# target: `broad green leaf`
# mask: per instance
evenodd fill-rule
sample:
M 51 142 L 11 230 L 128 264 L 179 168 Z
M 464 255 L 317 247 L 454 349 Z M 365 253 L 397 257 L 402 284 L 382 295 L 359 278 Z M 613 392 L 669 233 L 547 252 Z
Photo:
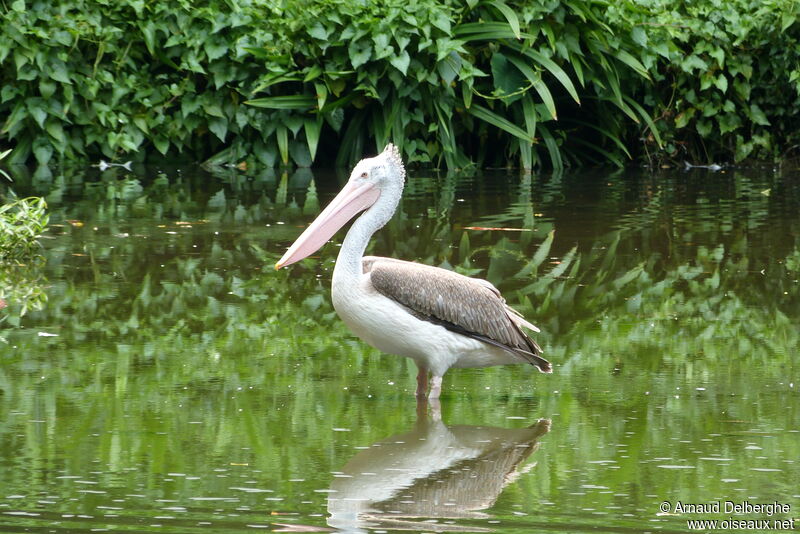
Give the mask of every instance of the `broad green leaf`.
M 782 14 L 781 23 L 781 31 L 784 32 L 790 27 L 798 21 L 798 17 L 796 13 L 790 12 L 786 12 Z
M 202 104 L 204 111 L 209 115 L 215 117 L 224 118 L 225 115 L 221 107 L 216 102 L 210 101 L 207 98 Z
M 557 121 L 557 114 L 554 100 L 550 91 L 546 84 L 543 82 L 539 73 L 535 71 L 521 58 L 511 55 L 508 59 L 532 84 L 542 100 L 553 119 Z
M 445 58 L 437 63 L 437 69 L 440 75 L 447 85 L 451 84 L 461 70 L 462 64 L 462 58 L 457 52 L 451 51 Z
M 394 47 L 389 44 L 391 38 L 389 34 L 385 33 L 377 33 L 372 37 L 376 59 L 379 59 L 390 56 L 394 53 Z
M 276 133 L 276 139 L 278 146 L 281 158 L 281 160 L 284 165 L 288 165 L 289 160 L 288 141 L 288 129 L 283 125 L 281 124 L 277 126 Z
M 303 126 L 303 118 L 297 114 L 293 114 L 283 119 L 283 123 L 292 133 L 295 138 Z
M 358 69 L 362 65 L 368 61 L 372 55 L 373 50 L 371 44 L 365 40 L 363 41 L 351 41 L 348 47 L 348 52 L 351 64 L 354 69 Z
M 648 127 L 657 143 L 659 148 L 663 147 L 663 140 L 662 140 L 658 129 L 650 115 L 640 104 L 630 97 L 625 97 L 627 102 L 639 115 Z
M 224 142 L 228 131 L 228 122 L 225 118 L 213 117 L 209 121 L 208 125 L 210 131 L 216 135 L 220 140 Z
M 289 151 L 292 160 L 296 166 L 306 168 L 311 166 L 313 160 L 311 158 L 307 144 L 295 141 L 289 143 Z
M 472 103 L 473 93 L 472 86 L 473 88 L 473 80 L 469 79 L 464 81 L 462 88 L 462 96 L 465 108 L 469 109 Z
M 204 45 L 204 49 L 209 60 L 213 61 L 224 56 L 229 50 L 227 41 L 216 35 L 214 35 L 207 39 Z
M 410 57 L 407 51 L 403 50 L 401 53 L 395 56 L 390 59 L 390 63 L 396 68 L 404 75 L 406 75 L 410 62 Z
M 318 22 L 313 26 L 307 30 L 309 35 L 320 41 L 326 41 L 328 38 L 329 32 L 324 28 L 320 22 Z
M 13 110 L 6 120 L 0 133 L 6 134 L 21 120 L 28 114 L 24 102 L 20 100 L 15 106 Z
M 524 55 L 529 57 L 538 63 L 554 76 L 564 87 L 577 104 L 581 102 L 573 84 L 566 72 L 552 60 L 539 52 L 529 48 L 525 48 L 520 45 L 515 45 L 518 51 Z
M 751 90 L 751 86 L 749 82 L 738 77 L 734 79 L 733 85 L 737 96 L 743 100 L 747 101 L 750 97 Z
M 491 62 L 491 67 L 495 90 L 497 95 L 501 97 L 517 93 L 526 85 L 525 78 L 520 72 L 520 69 L 514 67 L 506 56 L 500 52 L 496 52 L 492 55 Z
M 520 30 L 520 25 L 519 20 L 515 12 L 502 0 L 494 0 L 489 3 L 501 12 L 501 13 L 507 20 L 511 30 L 517 39 L 521 39 Z
M 533 139 L 523 130 L 506 119 L 484 107 L 474 103 L 467 111 L 479 119 L 505 131 L 518 138 L 527 142 L 533 142 Z
M 63 61 L 59 60 L 53 60 L 49 66 L 48 75 L 54 80 L 66 84 L 71 84 L 72 82 L 69 77 L 66 65 Z
M 725 59 L 725 50 L 721 47 L 713 47 L 708 53 L 717 60 L 718 67 L 723 67 Z
M 494 22 L 488 21 L 486 22 L 467 23 L 458 25 L 454 32 L 454 36 L 467 41 L 487 40 L 508 39 L 516 39 L 517 37 L 509 25 L 504 22 Z M 521 36 L 528 38 L 528 34 L 521 34 Z
M 560 149 L 555 139 L 547 127 L 543 124 L 538 126 L 539 131 L 542 135 L 546 147 L 549 153 L 552 165 L 554 170 L 559 171 L 563 170 L 563 164 L 560 152 Z
M 528 171 L 533 168 L 533 147 L 532 143 L 527 143 L 519 139 L 512 139 L 518 146 L 520 154 L 520 164 L 522 169 Z
M 770 122 L 766 115 L 760 107 L 757 104 L 753 103 L 750 106 L 750 118 L 757 124 L 764 126 L 769 126 Z
M 305 119 L 304 124 L 309 153 L 312 161 L 315 159 L 319 139 L 322 127 L 322 117 L 316 117 L 318 118 Z
M 696 112 L 696 108 L 689 108 L 679 113 L 675 118 L 675 128 L 684 128 L 691 120 L 694 116 Z
M 622 92 L 616 70 L 611 70 L 606 72 L 606 80 L 612 91 L 614 96 L 615 97 L 609 100 L 614 104 L 636 123 L 639 123 L 639 118 L 631 107 L 623 98 Z
M 57 143 L 56 147 L 59 148 L 59 153 L 66 144 L 66 138 L 64 134 L 61 122 L 55 119 L 51 119 L 47 121 L 45 129 L 52 138 Z
M 47 117 L 47 113 L 43 106 L 42 99 L 28 99 L 28 112 L 34 119 L 40 128 L 44 129 L 44 122 Z
M 638 25 L 633 27 L 631 34 L 632 40 L 643 48 L 646 48 L 648 43 L 648 36 L 642 25 Z
M 626 51 L 624 50 L 618 50 L 616 54 L 617 59 L 618 59 L 630 67 L 635 71 L 645 78 L 651 79 L 647 70 L 641 62 Z
M 198 110 L 202 104 L 199 98 L 193 95 L 187 95 L 181 99 L 181 114 L 184 119 L 190 115 Z
M 703 72 L 708 71 L 708 64 L 702 59 L 695 54 L 691 54 L 685 59 L 681 63 L 681 67 L 687 72 L 692 72 L 696 70 Z
M 166 155 L 169 147 L 169 140 L 165 137 L 157 136 L 152 139 L 153 143 L 156 148 L 162 155 Z
M 317 104 L 317 108 L 321 110 L 324 108 L 327 98 L 328 93 L 327 86 L 323 82 L 319 81 L 320 82 L 314 82 L 315 91 L 316 91 Z
M 451 23 L 449 17 L 441 10 L 437 10 L 436 12 L 430 20 L 430 23 L 441 30 L 446 34 L 450 34 L 451 30 Z
M 317 64 L 313 64 L 308 70 L 308 71 L 303 79 L 303 82 L 306 83 L 316 79 L 322 75 L 323 71 L 321 67 Z
M 39 165 L 47 165 L 52 157 L 53 151 L 53 147 L 49 140 L 45 137 L 40 136 L 34 140 L 32 148 L 34 155 Z
M 742 126 L 742 119 L 740 119 L 738 113 L 725 113 L 721 115 L 717 115 L 717 121 L 719 124 L 719 129 L 720 133 L 724 134 L 735 131 Z
M 48 99 L 53 96 L 56 90 L 56 83 L 43 77 L 39 81 L 39 90 L 40 94 L 44 99 Z
M 526 125 L 526 130 L 531 139 L 535 139 L 536 125 L 538 117 L 533 101 L 530 95 L 525 95 L 522 101 L 524 117 Z
M 245 104 L 257 107 L 272 109 L 297 110 L 305 110 L 313 108 L 316 102 L 316 97 L 307 95 L 289 95 L 283 96 L 263 97 L 246 101 Z
M 149 128 L 147 119 L 146 115 L 141 114 L 133 117 L 133 122 L 140 130 L 146 134 L 149 134 Z
M 728 81 L 726 76 L 721 72 L 720 75 L 716 78 L 715 82 L 715 86 L 723 93 L 727 92 L 728 86 Z
M 139 28 L 142 33 L 144 40 L 146 46 L 150 54 L 153 55 L 155 51 L 156 47 L 155 40 L 155 25 L 153 21 L 149 20 L 148 21 L 139 23 Z
M 713 128 L 711 121 L 704 119 L 699 119 L 696 124 L 696 129 L 699 134 L 703 137 L 707 137 L 711 132 Z

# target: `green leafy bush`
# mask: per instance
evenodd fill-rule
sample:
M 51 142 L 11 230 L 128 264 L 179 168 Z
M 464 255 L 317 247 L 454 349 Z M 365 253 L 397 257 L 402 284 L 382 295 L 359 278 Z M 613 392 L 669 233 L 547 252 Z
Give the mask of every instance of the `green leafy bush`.
M 469 154 L 476 154 L 479 164 L 504 165 L 520 156 L 522 165 L 529 168 L 539 162 L 543 151 L 555 167 L 561 167 L 564 156 L 580 160 L 586 146 L 565 145 L 567 132 L 602 156 L 615 159 L 626 150 L 619 137 L 625 129 L 619 118 L 619 110 L 634 120 L 650 120 L 645 111 L 621 93 L 620 78 L 630 74 L 648 76 L 643 65 L 625 50 L 634 42 L 617 38 L 600 19 L 601 11 L 591 2 L 470 1 L 422 2 L 395 1 L 362 5 L 342 0 L 327 0 L 276 9 L 275 19 L 283 22 L 284 48 L 251 51 L 263 62 L 265 73 L 257 89 L 268 94 L 249 103 L 274 110 L 277 119 L 286 121 L 294 137 L 302 128 L 312 157 L 324 124 L 342 134 L 337 161 L 341 165 L 360 157 L 369 139 L 380 149 L 389 138 L 399 144 L 411 161 L 436 162 L 443 159 L 449 169 L 470 164 Z M 285 162 L 293 144 L 285 126 L 277 126 L 276 136 Z M 581 119 L 589 109 L 609 120 L 602 125 Z
M 263 46 L 267 37 L 253 26 L 253 11 L 237 7 L 235 2 L 210 2 L 204 7 L 195 7 L 191 1 L 145 2 L 138 0 L 111 2 L 79 0 L 73 2 L 15 1 L 0 7 L 4 21 L 0 42 L 3 87 L 0 93 L 0 116 L 6 116 L 0 131 L 0 138 L 17 143 L 11 161 L 24 162 L 33 155 L 38 163 L 47 163 L 55 156 L 70 159 L 113 157 L 140 152 L 139 159 L 154 148 L 162 154 L 185 151 L 194 157 L 216 152 L 235 136 L 253 140 L 263 118 L 254 110 L 239 105 L 241 91 L 245 93 L 258 68 L 246 62 L 245 46 Z M 231 146 L 239 147 L 242 143 L 236 138 Z
M 799 141 L 791 119 L 798 113 L 800 83 L 797 4 L 791 0 L 703 0 L 699 2 L 562 0 L 392 0 L 377 2 L 342 0 L 210 0 L 199 7 L 187 0 L 148 2 L 142 0 L 49 2 L 42 0 L 16 0 L 0 4 L 0 143 L 13 147 L 12 162 L 113 158 L 184 158 L 228 164 L 247 160 L 265 165 L 347 164 L 391 140 L 401 146 L 408 160 L 453 168 L 518 164 L 526 168 L 609 161 L 621 164 L 644 148 L 653 156 L 695 160 L 777 156 Z M 659 152 L 662 136 L 669 141 L 666 152 Z
M 193 158 L 213 156 L 212 162 L 231 163 L 252 156 L 266 164 L 311 165 L 320 145 L 342 165 L 362 155 L 369 140 L 379 147 L 390 138 L 401 144 L 409 159 L 461 167 L 471 163 L 466 154 L 477 154 L 480 164 L 506 164 L 520 156 L 526 168 L 538 163 L 542 152 L 558 167 L 565 157 L 580 160 L 585 148 L 572 142 L 588 143 L 597 155 L 615 157 L 626 151 L 620 136 L 626 129 L 612 110 L 615 106 L 634 119 L 647 118 L 645 112 L 622 94 L 620 80 L 630 70 L 646 77 L 645 68 L 624 49 L 634 43 L 617 38 L 600 19 L 601 12 L 594 2 L 583 0 L 565 2 L 420 0 L 363 3 L 335 0 L 272 3 L 265 0 L 212 1 L 199 8 L 186 0 L 152 3 L 139 1 L 54 3 L 18 0 L 0 8 L 5 20 L 0 47 L 3 86 L 0 111 L 5 116 L 0 137 L 15 144 L 14 161 L 50 162 L 52 158 L 114 157 L 131 154 L 140 159 L 154 148 L 164 156 L 182 152 Z M 590 109 L 611 120 L 603 125 L 580 119 Z M 250 107 L 242 101 L 255 94 Z
M 643 62 L 657 66 L 650 70 L 656 84 L 641 91 L 646 107 L 654 110 L 659 129 L 667 142 L 667 156 L 675 160 L 737 162 L 747 158 L 776 160 L 800 142 L 795 118 L 800 111 L 800 4 L 794 0 L 720 0 L 687 1 L 655 0 L 625 1 L 609 5 L 608 18 L 619 28 L 630 27 L 631 36 L 641 47 Z

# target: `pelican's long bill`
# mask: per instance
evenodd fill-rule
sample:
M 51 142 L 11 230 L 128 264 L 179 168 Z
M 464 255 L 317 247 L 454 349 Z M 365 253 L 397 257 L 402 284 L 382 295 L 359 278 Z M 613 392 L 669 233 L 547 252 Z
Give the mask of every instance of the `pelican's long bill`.
M 380 196 L 380 190 L 376 188 L 373 183 L 355 180 L 350 180 L 347 184 L 333 200 L 291 246 L 275 266 L 276 270 L 306 258 L 320 248 L 345 224 L 357 214 L 373 205 Z

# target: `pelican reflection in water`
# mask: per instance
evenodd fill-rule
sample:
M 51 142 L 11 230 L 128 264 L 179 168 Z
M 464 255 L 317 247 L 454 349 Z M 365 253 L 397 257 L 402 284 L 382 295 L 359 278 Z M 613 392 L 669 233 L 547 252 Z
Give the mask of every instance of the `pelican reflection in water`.
M 356 454 L 332 483 L 328 500 L 329 526 L 345 531 L 354 532 L 376 528 L 435 531 L 463 530 L 463 526 L 429 522 L 430 519 L 473 519 L 487 517 L 482 511 L 492 506 L 506 485 L 535 466 L 535 462 L 523 463 L 538 447 L 538 440 L 550 430 L 550 419 L 541 419 L 529 427 L 512 429 L 484 426 L 446 425 L 437 417 L 427 417 L 424 408 L 411 431 L 387 438 Z M 480 531 L 470 526 L 471 531 Z

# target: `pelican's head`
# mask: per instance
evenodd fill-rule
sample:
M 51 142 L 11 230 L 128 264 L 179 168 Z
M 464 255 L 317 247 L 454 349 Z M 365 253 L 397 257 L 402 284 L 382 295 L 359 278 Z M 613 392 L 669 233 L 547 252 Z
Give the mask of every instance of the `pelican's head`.
M 360 212 L 375 206 L 385 218 L 375 229 L 385 224 L 394 212 L 401 197 L 405 178 L 405 171 L 398 148 L 392 144 L 388 144 L 382 153 L 374 157 L 361 160 L 356 164 L 346 185 L 340 192 L 293 244 L 276 264 L 276 269 L 296 262 L 312 254 L 321 247 L 345 224 Z
M 393 144 L 388 144 L 382 153 L 374 157 L 363 159 L 357 163 L 350 175 L 349 182 L 371 183 L 381 191 L 388 190 L 402 190 L 405 178 L 405 171 L 398 148 Z

